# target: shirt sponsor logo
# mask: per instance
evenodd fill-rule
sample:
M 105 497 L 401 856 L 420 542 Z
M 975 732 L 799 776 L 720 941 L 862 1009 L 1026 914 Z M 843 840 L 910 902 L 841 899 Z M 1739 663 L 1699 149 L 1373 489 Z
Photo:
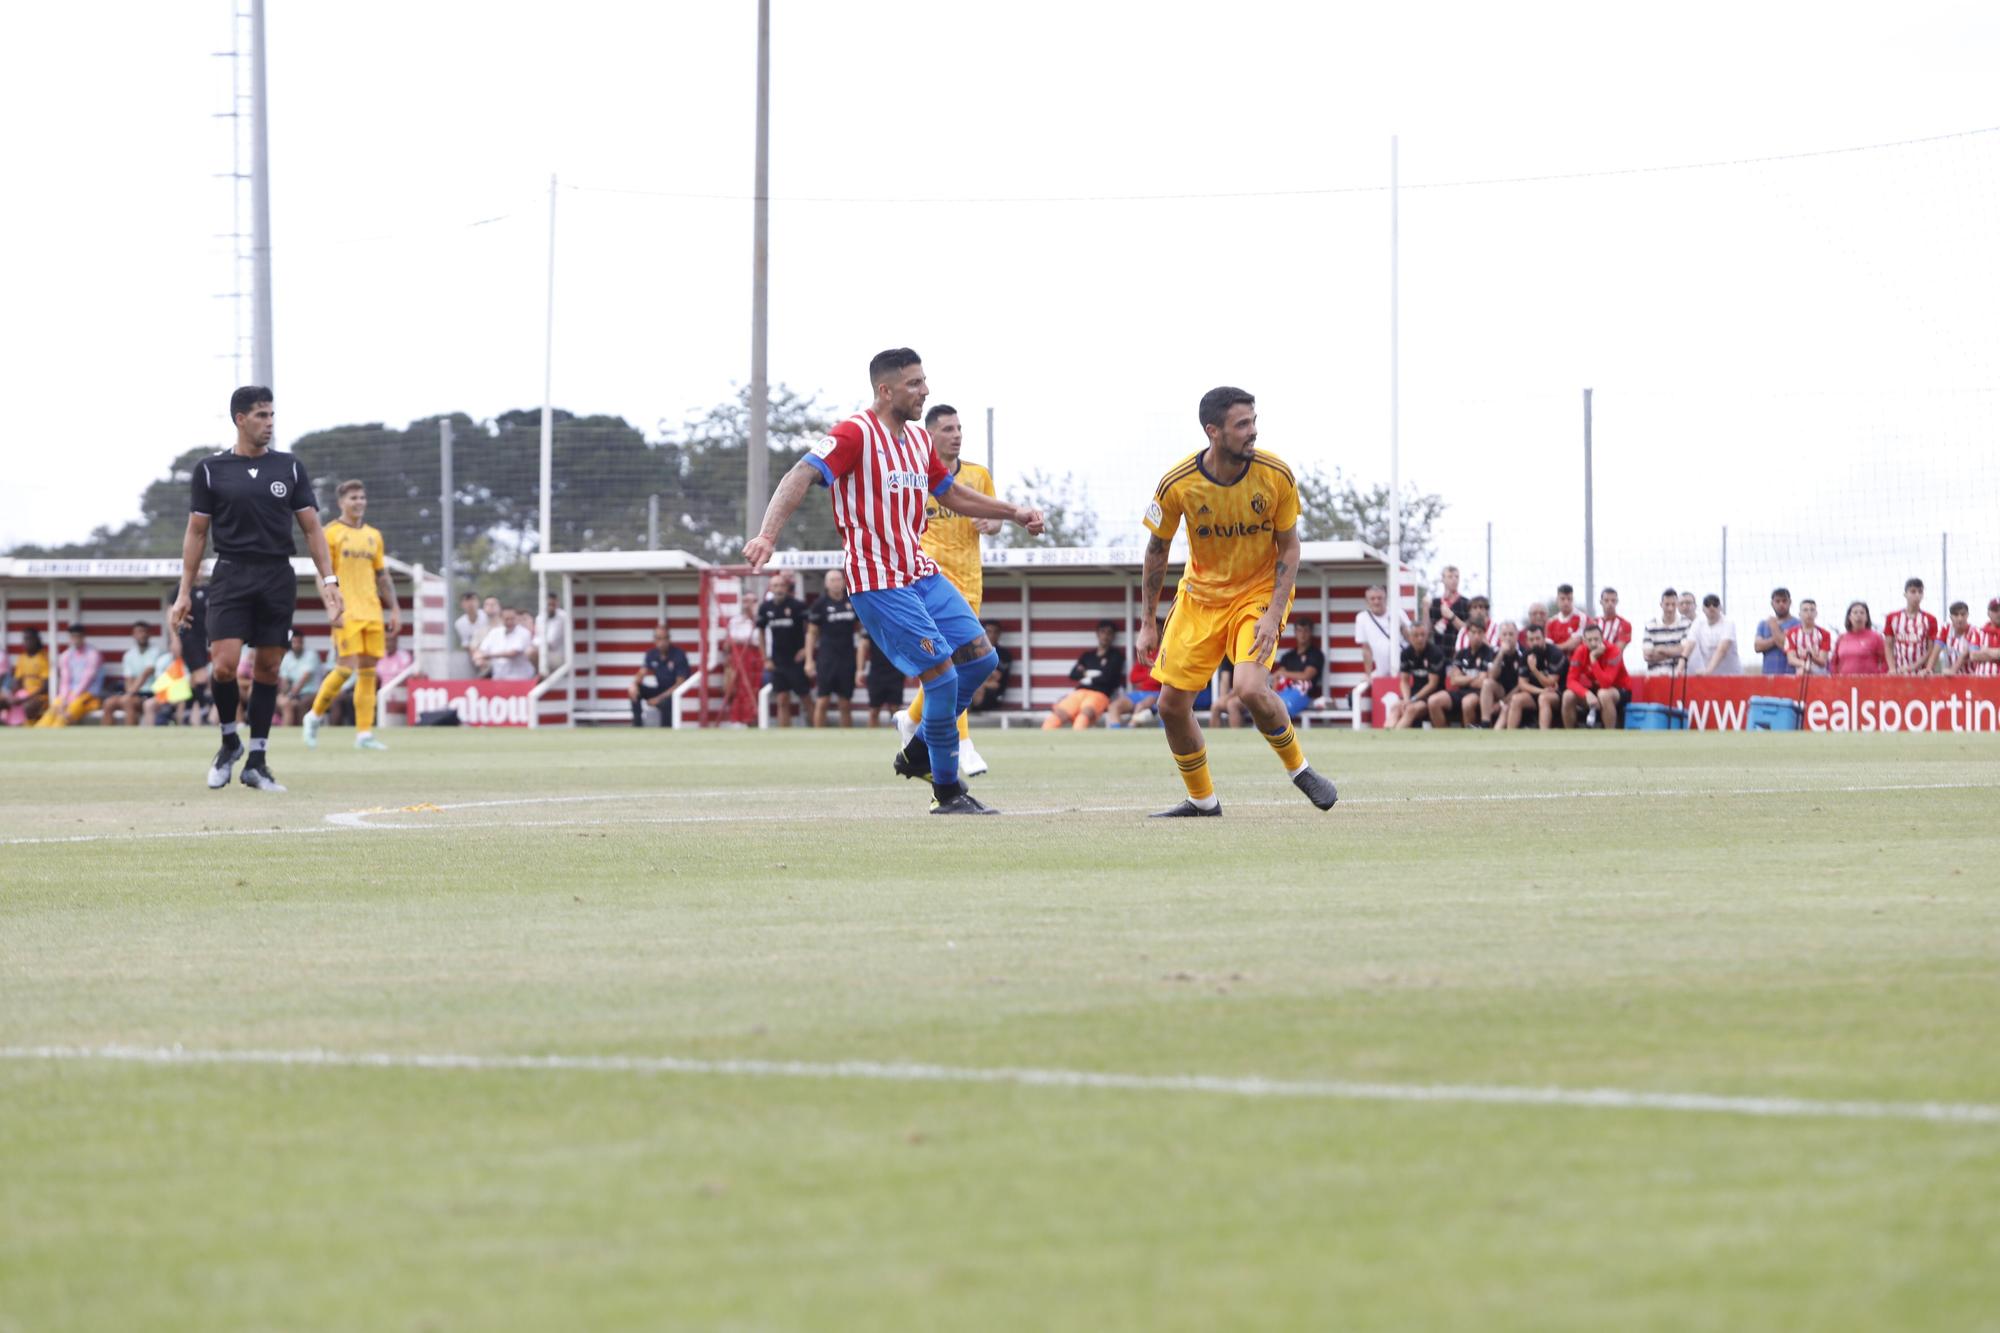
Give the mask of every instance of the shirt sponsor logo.
M 1261 523 L 1250 524 L 1240 522 L 1224 524 L 1202 525 L 1196 529 L 1196 535 L 1203 538 L 1228 538 L 1251 537 L 1274 532 L 1273 524 L 1267 520 Z
M 1149 522 L 1156 524 L 1163 522 L 1164 515 L 1162 507 L 1158 501 L 1154 501 L 1147 507 L 1146 517 Z M 1207 512 L 1205 505 L 1201 512 Z
M 833 436 L 829 434 L 821 439 L 812 451 L 814 455 L 823 459 L 829 457 L 834 451 L 837 446 L 837 442 Z
M 917 472 L 909 470 L 891 470 L 886 473 L 885 482 L 888 489 L 892 491 L 902 488 L 923 488 L 923 479 Z

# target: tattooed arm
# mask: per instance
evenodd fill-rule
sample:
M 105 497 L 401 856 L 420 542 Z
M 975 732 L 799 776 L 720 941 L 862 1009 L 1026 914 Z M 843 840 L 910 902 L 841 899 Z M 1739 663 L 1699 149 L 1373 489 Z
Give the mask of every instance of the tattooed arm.
M 1169 543 L 1155 534 L 1148 539 L 1143 558 L 1141 618 L 1136 649 L 1139 659 L 1149 665 L 1155 660 L 1158 647 L 1158 605 L 1162 595 Z

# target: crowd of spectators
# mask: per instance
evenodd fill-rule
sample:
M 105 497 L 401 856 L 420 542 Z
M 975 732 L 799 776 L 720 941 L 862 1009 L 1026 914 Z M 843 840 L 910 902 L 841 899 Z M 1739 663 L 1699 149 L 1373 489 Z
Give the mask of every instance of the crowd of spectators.
M 475 677 L 505 681 L 536 681 L 556 669 L 568 656 L 569 623 L 556 595 L 548 594 L 542 614 L 533 616 L 526 609 L 503 606 L 500 597 L 467 590 L 460 598 L 461 610 L 453 625 L 455 646 L 467 654 Z

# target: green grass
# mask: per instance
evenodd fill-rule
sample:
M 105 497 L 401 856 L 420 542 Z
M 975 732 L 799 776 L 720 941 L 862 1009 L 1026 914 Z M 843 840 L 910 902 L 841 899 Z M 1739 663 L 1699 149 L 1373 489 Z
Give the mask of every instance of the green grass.
M 1993 851 L 2000 744 L 1982 737 L 1306 735 L 1309 754 L 1343 786 L 1336 812 L 1312 811 L 1253 734 L 1211 737 L 1223 821 L 1144 821 L 1180 794 L 1159 733 L 980 733 L 995 772 L 976 787 L 1010 819 L 927 820 L 920 788 L 888 778 L 884 734 L 392 733 L 384 756 L 277 741 L 284 797 L 201 787 L 209 736 L 91 730 L 0 737 L 0 839 L 92 838 L 0 844 L 0 1045 L 931 1062 L 939 1065 L 2000 1104 L 2000 878 Z M 616 1072 L 178 1065 L 0 1058 L 0 1330 L 352 1328 L 2000 1328 L 2000 1126 L 1038 1087 Z M 374 808 L 376 828 L 339 827 L 326 816 Z

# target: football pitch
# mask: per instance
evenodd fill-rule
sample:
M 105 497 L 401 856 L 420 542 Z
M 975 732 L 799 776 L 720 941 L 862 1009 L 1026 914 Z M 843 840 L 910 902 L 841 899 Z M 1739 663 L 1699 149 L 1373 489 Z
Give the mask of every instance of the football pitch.
M 1982 736 L 1304 734 L 1309 756 L 1343 791 L 1334 812 L 1312 810 L 1253 732 L 1210 733 L 1223 820 L 1146 821 L 1182 795 L 1160 733 L 978 733 L 994 772 L 973 785 L 1006 819 L 927 819 L 925 789 L 890 777 L 887 733 L 391 732 L 386 755 L 273 739 L 283 796 L 202 786 L 212 732 L 85 730 L 0 736 L 0 1330 L 626 1328 L 2000 1328 L 2000 743 Z

